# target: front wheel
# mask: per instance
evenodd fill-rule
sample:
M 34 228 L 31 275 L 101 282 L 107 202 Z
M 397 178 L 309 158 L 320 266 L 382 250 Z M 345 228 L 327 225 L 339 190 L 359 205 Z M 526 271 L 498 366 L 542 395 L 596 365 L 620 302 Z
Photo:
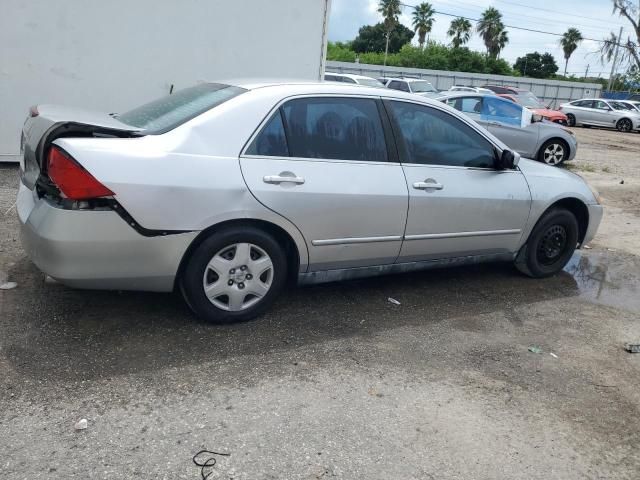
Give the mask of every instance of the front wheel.
M 544 143 L 538 153 L 538 160 L 547 164 L 555 166 L 559 165 L 567 159 L 569 155 L 569 150 L 564 141 L 557 139 L 551 139 Z
M 567 125 L 570 127 L 575 127 L 576 125 L 576 117 L 572 114 L 568 114 L 567 117 Z
M 268 234 L 256 228 L 250 227 L 233 227 L 213 234 L 202 242 L 191 255 L 181 276 L 180 287 L 185 300 L 190 307 L 200 318 L 213 323 L 230 323 L 250 320 L 263 313 L 276 298 L 285 284 L 287 267 L 285 254 L 276 241 Z
M 543 278 L 556 274 L 562 270 L 573 254 L 577 246 L 579 231 L 578 223 L 574 214 L 565 209 L 557 208 L 545 213 L 535 226 L 527 242 L 516 259 L 516 266 L 522 273 L 535 278 Z
M 620 132 L 624 132 L 626 133 L 631 131 L 633 127 L 631 120 L 624 118 L 617 122 L 616 127 Z

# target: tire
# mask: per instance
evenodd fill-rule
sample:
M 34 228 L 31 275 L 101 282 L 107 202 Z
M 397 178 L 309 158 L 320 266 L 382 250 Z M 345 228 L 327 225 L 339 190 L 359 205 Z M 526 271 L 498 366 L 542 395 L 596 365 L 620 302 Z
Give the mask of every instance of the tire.
M 567 125 L 570 127 L 575 127 L 576 125 L 576 117 L 572 114 L 567 114 Z
M 214 233 L 203 241 L 191 254 L 179 279 L 180 289 L 186 302 L 198 317 L 208 322 L 222 324 L 248 321 L 262 314 L 275 300 L 283 288 L 287 277 L 287 261 L 283 250 L 272 236 L 255 227 L 232 227 Z
M 536 224 L 527 242 L 519 253 L 515 264 L 519 271 L 533 278 L 542 278 L 551 276 L 561 271 L 570 259 L 576 248 L 578 240 L 579 228 L 576 217 L 567 209 L 555 208 L 545 213 Z
M 626 118 L 622 118 L 624 119 L 620 119 L 616 124 L 616 127 L 618 131 L 626 133 L 630 132 L 633 128 L 633 124 L 632 124 L 631 120 L 630 120 Z
M 539 150 L 537 157 L 538 161 L 554 166 L 557 166 L 563 163 L 569 156 L 569 148 L 565 141 L 561 139 L 551 139 L 546 141 Z

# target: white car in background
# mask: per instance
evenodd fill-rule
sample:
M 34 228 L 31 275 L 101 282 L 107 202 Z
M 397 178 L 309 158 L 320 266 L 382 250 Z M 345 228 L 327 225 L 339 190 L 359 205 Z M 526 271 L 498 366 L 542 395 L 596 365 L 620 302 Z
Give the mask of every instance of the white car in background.
M 469 86 L 465 86 L 453 85 L 448 91 L 455 92 L 468 92 L 484 94 L 491 95 L 496 95 L 492 90 L 486 88 Z
M 560 109 L 567 117 L 569 126 L 596 126 L 614 128 L 621 132 L 630 132 L 640 130 L 640 112 L 636 110 L 630 110 L 630 107 L 619 101 L 604 99 L 582 99 L 566 103 L 561 105 Z
M 356 84 L 368 86 L 373 87 L 385 87 L 382 83 L 375 79 L 367 76 L 352 74 L 346 74 L 330 72 L 325 72 L 324 79 L 326 81 L 337 82 L 351 84 Z
M 385 86 L 390 89 L 417 94 L 429 98 L 434 98 L 440 95 L 440 91 L 435 88 L 431 83 L 425 80 L 413 78 L 407 78 L 404 77 L 400 78 L 386 78 Z

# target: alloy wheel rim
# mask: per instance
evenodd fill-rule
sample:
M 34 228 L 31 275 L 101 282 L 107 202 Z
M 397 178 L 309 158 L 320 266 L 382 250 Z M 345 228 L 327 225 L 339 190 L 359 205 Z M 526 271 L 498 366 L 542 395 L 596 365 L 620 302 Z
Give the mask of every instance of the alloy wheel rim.
M 567 244 L 567 232 L 564 226 L 558 225 L 553 225 L 546 230 L 539 243 L 537 251 L 537 257 L 539 262 L 543 265 L 547 266 L 553 264 L 559 260 L 566 250 Z
M 564 147 L 560 144 L 555 143 L 546 147 L 543 153 L 544 162 L 551 165 L 556 165 L 560 163 L 564 158 Z
M 620 122 L 620 130 L 624 132 L 629 132 L 631 129 L 630 121 L 625 119 Z
M 236 243 L 225 247 L 216 253 L 207 264 L 203 277 L 203 287 L 205 295 L 214 306 L 226 311 L 242 311 L 254 305 L 267 295 L 272 285 L 274 270 L 273 263 L 266 251 L 256 245 L 249 243 Z

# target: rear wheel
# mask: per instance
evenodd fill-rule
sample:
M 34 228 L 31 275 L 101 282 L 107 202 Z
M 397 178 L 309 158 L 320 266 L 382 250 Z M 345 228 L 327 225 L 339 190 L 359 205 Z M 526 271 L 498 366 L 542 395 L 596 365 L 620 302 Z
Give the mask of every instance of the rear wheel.
M 569 155 L 569 149 L 565 142 L 559 139 L 551 139 L 544 143 L 538 153 L 538 160 L 549 165 L 557 166 L 566 160 Z
M 620 132 L 624 132 L 626 133 L 631 131 L 633 127 L 631 120 L 624 118 L 617 122 L 616 127 Z
M 516 259 L 516 267 L 523 273 L 531 277 L 540 278 L 551 276 L 562 270 L 573 254 L 577 246 L 579 229 L 578 223 L 575 216 L 569 210 L 557 208 L 546 212 L 535 226 L 527 242 Z
M 234 227 L 212 234 L 199 245 L 188 260 L 180 281 L 180 286 L 183 296 L 190 307 L 200 318 L 213 323 L 230 323 L 249 320 L 263 313 L 276 298 L 284 286 L 287 272 L 286 257 L 278 243 L 267 233 L 252 227 Z
M 574 115 L 572 114 L 567 114 L 567 123 L 569 127 L 575 127 L 576 125 L 576 119 Z

